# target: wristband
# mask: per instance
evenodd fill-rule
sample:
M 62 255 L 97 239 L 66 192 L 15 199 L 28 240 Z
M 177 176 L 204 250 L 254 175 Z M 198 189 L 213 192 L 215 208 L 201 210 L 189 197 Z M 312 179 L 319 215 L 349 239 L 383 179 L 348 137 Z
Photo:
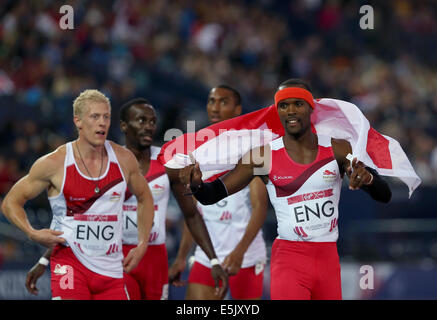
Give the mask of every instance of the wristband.
M 191 187 L 191 191 L 192 191 L 194 196 L 201 204 L 205 205 L 209 205 L 214 204 L 219 201 L 225 198 L 229 195 L 225 185 L 220 178 L 208 183 L 203 183 L 199 186 L 195 187 Z
M 49 262 L 49 260 L 44 257 L 41 257 L 38 262 L 40 264 L 46 266 L 48 266 Z
M 364 185 L 367 185 L 368 186 L 372 184 L 374 177 L 372 173 L 370 173 L 371 178 L 369 182 Z
M 201 185 L 195 186 L 191 186 L 190 184 L 190 188 L 193 195 L 198 192 L 201 187 L 202 187 L 203 183 L 199 184 Z
M 216 258 L 214 258 L 210 260 L 210 262 L 211 266 L 220 265 L 220 263 L 218 259 Z

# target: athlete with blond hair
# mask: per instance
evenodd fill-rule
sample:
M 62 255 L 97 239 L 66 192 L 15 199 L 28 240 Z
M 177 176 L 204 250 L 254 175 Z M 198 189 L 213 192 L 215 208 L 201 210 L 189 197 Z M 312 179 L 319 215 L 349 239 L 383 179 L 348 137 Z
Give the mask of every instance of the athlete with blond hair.
M 38 159 L 32 166 L 28 174 L 18 181 L 11 189 L 3 201 L 2 210 L 9 221 L 17 226 L 32 240 L 53 249 L 51 257 L 51 280 L 52 298 L 57 299 L 127 299 L 123 276 L 123 271 L 128 272 L 135 268 L 147 250 L 149 236 L 153 221 L 154 213 L 153 199 L 147 183 L 140 171 L 138 162 L 132 152 L 117 144 L 106 140 L 111 118 L 111 107 L 109 99 L 98 90 L 84 90 L 73 102 L 73 120 L 78 132 L 78 139 L 61 146 L 54 151 Z M 127 187 L 137 200 L 138 238 L 138 245 L 130 251 L 123 261 L 122 242 L 122 207 Z M 27 218 L 24 206 L 27 201 L 39 195 L 46 189 L 53 214 L 53 221 L 50 229 L 37 230 L 32 227 Z

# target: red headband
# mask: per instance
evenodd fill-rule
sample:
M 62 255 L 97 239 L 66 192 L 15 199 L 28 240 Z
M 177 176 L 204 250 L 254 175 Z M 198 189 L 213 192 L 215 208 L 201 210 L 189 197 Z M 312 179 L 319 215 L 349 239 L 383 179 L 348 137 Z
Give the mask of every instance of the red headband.
M 302 88 L 296 87 L 288 87 L 283 89 L 276 92 L 275 97 L 275 105 L 277 106 L 280 101 L 285 99 L 292 98 L 297 98 L 305 100 L 313 109 L 315 105 L 313 96 L 312 95 L 308 90 Z

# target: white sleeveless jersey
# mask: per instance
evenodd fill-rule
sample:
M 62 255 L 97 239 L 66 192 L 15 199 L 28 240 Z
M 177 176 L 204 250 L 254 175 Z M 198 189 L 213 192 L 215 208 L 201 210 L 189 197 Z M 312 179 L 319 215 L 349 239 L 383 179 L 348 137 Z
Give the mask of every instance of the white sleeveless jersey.
M 159 147 L 151 146 L 151 157 L 149 169 L 145 177 L 148 182 L 153 197 L 155 213 L 154 217 L 153 226 L 149 238 L 149 245 L 155 245 L 164 244 L 166 240 L 166 229 L 165 225 L 166 215 L 170 192 L 170 183 L 164 167 L 157 159 L 160 149 Z M 123 205 L 123 244 L 138 245 L 137 215 L 137 200 L 127 189 L 125 201 Z
M 229 196 L 213 205 L 203 205 L 198 203 L 197 207 L 203 217 L 215 251 L 218 259 L 222 263 L 226 257 L 232 252 L 240 241 L 244 234 L 252 212 L 249 187 L 248 186 L 237 193 Z M 248 248 L 243 258 L 242 269 L 253 266 L 260 262 L 266 262 L 266 248 L 262 233 L 261 229 Z M 195 260 L 207 267 L 211 267 L 208 257 L 198 245 L 195 251 Z
M 126 182 L 110 142 L 106 141 L 105 146 L 108 156 L 108 164 L 106 170 L 101 177 L 95 178 L 88 177 L 80 171 L 75 161 L 71 142 L 66 144 L 66 155 L 64 165 L 64 176 L 60 194 L 49 199 L 53 214 L 52 229 L 64 232 L 62 237 L 66 239 L 68 245 L 81 263 L 90 270 L 103 275 L 115 278 L 123 278 L 122 257 L 122 207 L 126 186 Z M 100 193 L 95 193 L 96 183 L 100 189 Z
M 329 242 L 336 242 L 338 237 L 338 204 L 340 197 L 342 179 L 339 168 L 332 149 L 330 137 L 318 135 L 318 153 L 316 158 L 311 164 L 300 164 L 293 161 L 289 156 L 284 146 L 282 137 L 270 142 L 272 153 L 272 163 L 267 186 L 270 200 L 275 210 L 278 226 L 277 230 L 279 239 L 294 241 Z

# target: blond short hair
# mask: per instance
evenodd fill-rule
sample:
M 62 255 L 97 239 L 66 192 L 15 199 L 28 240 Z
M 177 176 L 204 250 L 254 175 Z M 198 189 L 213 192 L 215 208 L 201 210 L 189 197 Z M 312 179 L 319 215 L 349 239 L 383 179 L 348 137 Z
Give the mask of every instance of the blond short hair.
M 110 100 L 101 92 L 97 90 L 93 89 L 87 89 L 80 93 L 80 95 L 74 100 L 73 105 L 73 114 L 74 116 L 78 116 L 80 117 L 82 115 L 87 104 L 91 102 L 97 102 L 104 103 L 108 104 L 109 107 L 111 107 Z

